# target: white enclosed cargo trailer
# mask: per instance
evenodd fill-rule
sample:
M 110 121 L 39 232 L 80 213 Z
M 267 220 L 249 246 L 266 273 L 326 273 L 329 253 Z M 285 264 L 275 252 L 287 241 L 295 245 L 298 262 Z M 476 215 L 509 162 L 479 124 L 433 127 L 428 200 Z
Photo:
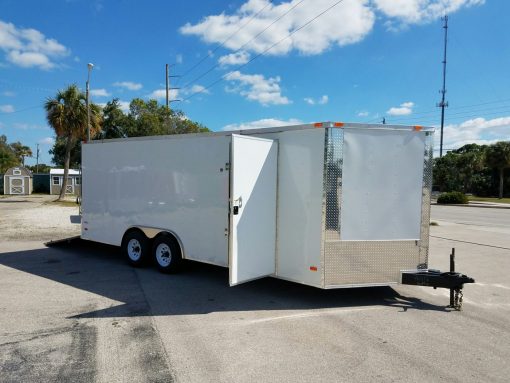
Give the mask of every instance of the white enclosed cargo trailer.
M 82 151 L 82 238 L 122 247 L 130 262 L 137 265 L 152 258 L 163 271 L 172 271 L 181 258 L 229 267 L 231 286 L 268 275 L 321 288 L 387 285 L 401 282 L 401 271 L 427 269 L 431 180 L 432 176 L 432 128 L 414 126 L 373 125 L 325 122 L 316 124 L 227 132 L 104 140 L 84 144 Z

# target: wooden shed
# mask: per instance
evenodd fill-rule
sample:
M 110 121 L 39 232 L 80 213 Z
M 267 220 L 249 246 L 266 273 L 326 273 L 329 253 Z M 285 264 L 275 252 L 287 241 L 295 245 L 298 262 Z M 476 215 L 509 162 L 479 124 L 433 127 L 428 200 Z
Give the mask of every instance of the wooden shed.
M 9 168 L 4 175 L 4 194 L 11 195 L 28 195 L 32 193 L 33 189 L 33 179 L 32 172 L 23 166 Z
M 66 189 L 66 194 L 77 195 L 81 195 L 81 175 L 79 171 L 74 169 L 69 169 L 67 186 Z M 50 194 L 55 195 L 59 195 L 62 188 L 63 180 L 64 169 L 50 169 Z

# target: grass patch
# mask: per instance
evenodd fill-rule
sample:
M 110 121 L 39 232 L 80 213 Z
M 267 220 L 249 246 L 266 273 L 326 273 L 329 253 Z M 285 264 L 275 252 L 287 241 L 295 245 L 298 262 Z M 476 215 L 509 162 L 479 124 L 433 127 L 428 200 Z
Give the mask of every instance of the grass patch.
M 491 202 L 510 204 L 510 198 L 505 198 L 499 199 L 495 197 L 484 197 L 468 196 L 469 201 Z

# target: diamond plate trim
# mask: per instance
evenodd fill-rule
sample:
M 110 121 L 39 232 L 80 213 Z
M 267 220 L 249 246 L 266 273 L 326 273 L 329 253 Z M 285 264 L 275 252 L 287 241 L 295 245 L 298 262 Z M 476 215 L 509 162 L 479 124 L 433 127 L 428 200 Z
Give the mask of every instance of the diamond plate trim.
M 325 232 L 325 241 L 340 239 L 341 208 L 342 202 L 342 177 L 344 129 L 332 128 L 327 128 L 327 149 L 325 171 Z
M 429 242 L 430 218 L 430 211 L 431 207 L 430 205 L 433 177 L 432 178 L 433 164 L 433 132 L 426 132 L 424 158 L 423 186 L 422 203 L 421 226 L 421 230 L 419 260 L 418 268 L 426 269 L 428 266 Z
M 326 278 L 327 285 L 390 283 L 398 282 L 400 278 L 400 270 L 416 268 L 416 263 L 419 257 L 419 249 L 418 241 L 338 241 L 334 242 L 326 242 L 325 247 Z

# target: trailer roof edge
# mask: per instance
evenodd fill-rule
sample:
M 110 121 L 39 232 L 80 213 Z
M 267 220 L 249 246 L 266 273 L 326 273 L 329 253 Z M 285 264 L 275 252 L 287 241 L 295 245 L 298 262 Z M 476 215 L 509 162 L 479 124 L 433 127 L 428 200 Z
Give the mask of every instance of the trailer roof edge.
M 324 122 L 274 127 L 232 130 L 226 131 L 216 131 L 200 133 L 194 133 L 150 136 L 144 136 L 109 139 L 99 139 L 88 142 L 82 142 L 85 144 L 98 144 L 106 142 L 120 142 L 145 140 L 178 139 L 196 137 L 225 136 L 229 136 L 233 134 L 256 134 L 275 133 L 287 131 L 291 131 L 322 128 L 355 129 L 399 130 L 403 130 L 429 132 L 434 132 L 436 128 L 432 127 L 413 125 L 414 126 L 406 125 L 372 124 L 358 123 L 341 123 L 328 121 Z

